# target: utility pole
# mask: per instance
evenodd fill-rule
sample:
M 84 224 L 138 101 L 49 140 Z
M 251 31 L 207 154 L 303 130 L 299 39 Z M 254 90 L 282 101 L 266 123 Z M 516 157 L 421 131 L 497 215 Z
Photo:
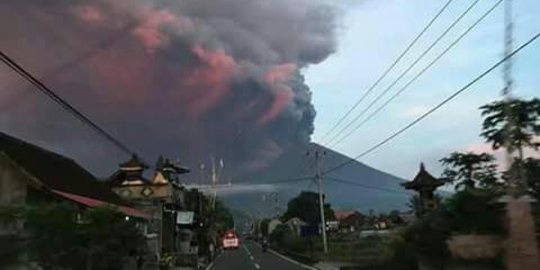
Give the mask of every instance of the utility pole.
M 216 186 L 217 178 L 215 165 L 215 161 L 214 157 L 211 158 L 212 166 L 212 207 L 214 211 L 215 209 L 216 200 L 217 194 L 217 190 Z
M 204 181 L 204 170 L 205 166 L 202 162 L 200 165 L 200 174 L 199 183 L 199 187 L 202 188 L 202 184 Z M 199 215 L 201 220 L 202 216 L 202 208 L 203 210 L 202 202 L 202 198 L 201 194 L 202 192 L 200 189 L 198 192 L 199 210 Z
M 321 161 L 321 154 L 319 150 L 315 150 L 315 160 L 316 172 L 315 177 L 318 185 L 319 201 L 320 214 L 321 222 L 321 226 L 323 245 L 325 255 L 328 251 L 327 241 L 326 230 L 326 225 L 324 211 L 324 205 L 322 188 L 322 184 Z
M 508 237 L 505 248 L 506 256 L 506 269 L 511 270 L 531 270 L 540 269 L 540 264 L 537 241 L 535 231 L 535 226 L 531 210 L 531 203 L 532 199 L 526 195 L 527 183 L 524 173 L 522 173 L 521 163 L 522 155 L 518 157 L 520 163 L 517 168 L 518 172 L 511 172 L 509 178 L 507 196 L 501 200 L 506 203 L 506 210 L 508 229 Z M 513 153 L 510 149 L 512 137 L 509 132 L 516 123 L 510 103 L 513 99 L 512 94 L 513 87 L 512 68 L 512 57 L 505 61 L 503 68 L 503 73 L 504 87 L 502 91 L 502 95 L 506 104 L 505 113 L 508 119 L 508 126 L 505 137 L 506 159 L 507 165 L 509 170 L 514 169 L 512 165 L 515 161 Z M 505 21 L 504 46 L 504 56 L 507 57 L 512 52 L 513 46 L 513 35 L 512 0 L 505 0 L 504 23 Z

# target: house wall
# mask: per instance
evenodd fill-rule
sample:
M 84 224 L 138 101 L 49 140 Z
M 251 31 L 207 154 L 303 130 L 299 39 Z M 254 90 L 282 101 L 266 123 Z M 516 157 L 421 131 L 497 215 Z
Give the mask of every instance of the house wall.
M 282 222 L 276 219 L 271 220 L 268 224 L 268 235 L 271 235 L 274 230 L 275 230 L 278 225 L 282 224 Z
M 27 196 L 27 189 L 28 177 L 24 174 L 21 171 L 12 160 L 7 157 L 4 153 L 0 153 L 0 207 L 5 206 L 22 206 L 25 204 Z M 0 219 L 0 235 L 10 234 L 22 229 L 22 222 L 15 222 L 1 221 Z

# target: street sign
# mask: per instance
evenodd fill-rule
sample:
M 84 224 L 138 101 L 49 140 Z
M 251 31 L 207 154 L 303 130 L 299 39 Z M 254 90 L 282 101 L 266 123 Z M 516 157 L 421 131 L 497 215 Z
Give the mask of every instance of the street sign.
M 176 223 L 178 224 L 185 225 L 192 224 L 194 219 L 194 212 L 190 211 L 179 211 L 178 213 L 177 211 L 177 216 Z

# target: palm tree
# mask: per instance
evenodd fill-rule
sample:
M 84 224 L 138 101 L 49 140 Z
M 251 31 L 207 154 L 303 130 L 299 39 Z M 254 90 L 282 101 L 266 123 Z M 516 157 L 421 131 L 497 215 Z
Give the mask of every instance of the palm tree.
M 448 182 L 456 184 L 456 189 L 463 187 L 470 189 L 477 187 L 477 183 L 481 188 L 493 188 L 497 183 L 495 159 L 492 155 L 486 153 L 478 154 L 470 152 L 463 153 L 457 152 L 452 152 L 449 156 L 442 159 L 440 161 L 445 168 L 443 175 L 448 181 Z
M 540 135 L 540 99 L 534 98 L 530 100 L 513 99 L 501 101 L 496 101 L 480 107 L 484 119 L 482 127 L 483 130 L 481 134 L 487 141 L 492 144 L 493 149 L 498 149 L 502 147 L 507 147 L 509 152 L 513 152 L 517 151 L 519 160 L 523 160 L 523 148 L 530 148 L 539 149 L 540 143 L 534 141 L 534 136 Z

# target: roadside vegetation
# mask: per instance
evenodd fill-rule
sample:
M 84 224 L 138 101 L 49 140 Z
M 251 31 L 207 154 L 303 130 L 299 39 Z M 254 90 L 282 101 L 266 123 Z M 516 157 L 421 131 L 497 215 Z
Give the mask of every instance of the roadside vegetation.
M 481 135 L 487 145 L 491 145 L 491 151 L 483 153 L 471 152 L 454 152 L 439 160 L 445 169 L 441 177 L 454 192 L 447 197 L 436 196 L 437 209 L 428 213 L 419 213 L 420 200 L 418 196 L 412 196 L 409 206 L 417 217 L 415 222 L 392 228 L 392 233 L 361 237 L 359 232 L 346 234 L 330 233 L 328 254 L 322 254 L 322 244 L 319 236 L 301 237 L 293 232 L 289 226 L 281 225 L 269 236 L 274 246 L 280 250 L 306 260 L 316 261 L 323 260 L 355 263 L 359 269 L 417 270 L 420 263 L 438 269 L 458 259 L 453 258 L 448 246 L 449 239 L 456 235 L 484 235 L 504 238 L 506 233 L 505 222 L 505 204 L 499 200 L 509 192 L 516 194 L 526 194 L 540 201 L 540 162 L 538 151 L 540 144 L 540 99 L 535 98 L 530 100 L 513 99 L 508 101 L 497 101 L 480 107 L 483 118 Z M 319 215 L 315 211 L 316 195 L 312 199 L 304 192 L 297 197 L 291 200 L 282 221 L 292 217 L 298 217 L 310 224 L 319 224 Z M 502 266 L 503 256 L 500 252 L 492 258 L 468 262 L 497 268 Z M 504 167 L 496 161 L 501 160 L 502 150 L 508 151 L 512 156 L 509 168 Z M 540 205 L 535 203 L 533 210 L 538 229 L 540 223 Z M 325 204 L 326 219 L 331 218 L 334 212 L 329 204 Z M 263 222 L 266 231 L 268 224 L 268 220 Z M 507 111 L 511 111 L 512 119 L 507 116 Z M 387 213 L 388 218 L 397 213 Z

